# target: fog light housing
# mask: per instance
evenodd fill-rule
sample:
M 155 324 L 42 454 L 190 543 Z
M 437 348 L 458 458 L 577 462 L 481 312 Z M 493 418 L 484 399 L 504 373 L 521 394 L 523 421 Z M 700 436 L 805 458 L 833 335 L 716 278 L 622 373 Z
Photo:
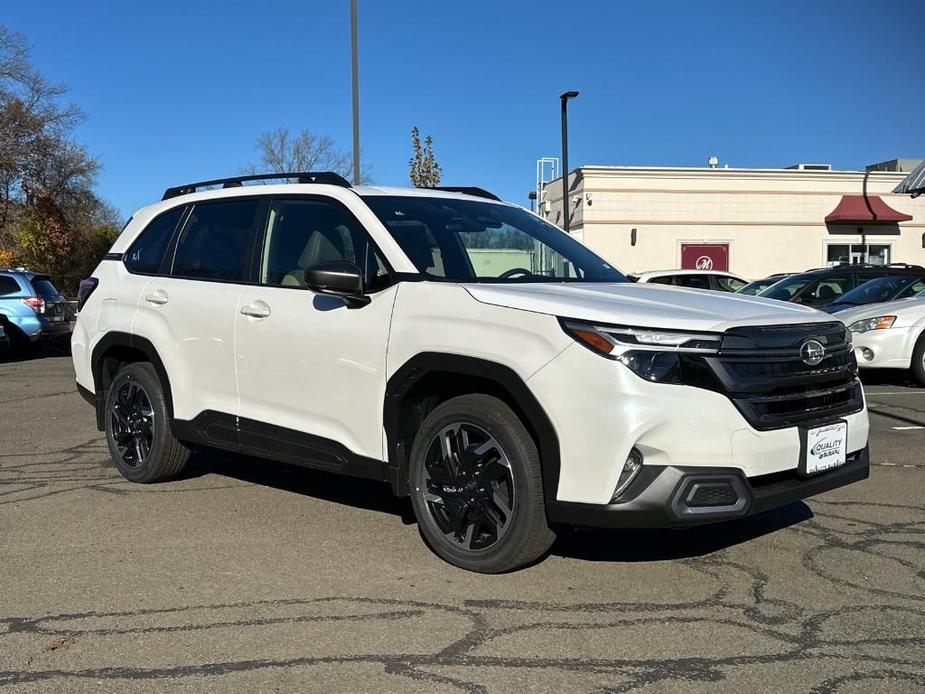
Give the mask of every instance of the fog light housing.
M 867 347 L 862 347 L 860 351 L 864 360 L 869 361 L 873 360 L 874 354 L 872 350 Z
M 643 456 L 639 450 L 634 447 L 630 452 L 625 462 L 613 494 L 611 499 L 611 503 L 616 502 L 632 481 L 640 470 L 643 462 Z

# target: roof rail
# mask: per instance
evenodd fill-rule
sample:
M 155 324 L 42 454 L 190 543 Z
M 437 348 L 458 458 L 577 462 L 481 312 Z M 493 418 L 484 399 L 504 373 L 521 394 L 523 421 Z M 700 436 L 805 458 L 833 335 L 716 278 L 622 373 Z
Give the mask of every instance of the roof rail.
M 336 172 L 281 172 L 263 174 L 245 175 L 190 183 L 167 188 L 163 195 L 162 200 L 166 200 L 182 195 L 192 193 L 201 188 L 220 185 L 224 188 L 242 187 L 245 181 L 288 179 L 296 179 L 298 183 L 328 184 L 347 188 L 351 187 L 350 183 Z
M 853 263 L 843 262 L 828 266 L 807 269 L 803 272 L 811 272 L 825 270 L 831 270 L 837 268 L 872 268 L 876 269 L 891 268 L 899 269 L 920 270 L 925 271 L 925 267 L 915 264 L 899 263 L 901 262 L 883 264 L 873 263 Z
M 431 186 L 430 189 L 443 191 L 460 193 L 472 196 L 485 198 L 497 201 L 501 201 L 501 199 L 496 195 L 480 187 L 468 186 Z

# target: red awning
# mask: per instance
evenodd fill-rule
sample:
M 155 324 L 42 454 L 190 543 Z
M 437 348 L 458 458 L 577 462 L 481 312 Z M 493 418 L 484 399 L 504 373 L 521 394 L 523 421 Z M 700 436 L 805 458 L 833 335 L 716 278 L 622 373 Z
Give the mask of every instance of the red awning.
M 912 220 L 912 216 L 895 210 L 885 203 L 878 195 L 844 195 L 836 207 L 825 219 L 826 224 L 848 224 L 895 223 Z

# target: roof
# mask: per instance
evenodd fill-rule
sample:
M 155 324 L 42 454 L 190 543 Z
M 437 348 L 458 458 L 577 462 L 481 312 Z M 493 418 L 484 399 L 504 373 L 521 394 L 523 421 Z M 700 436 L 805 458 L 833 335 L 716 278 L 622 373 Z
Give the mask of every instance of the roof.
M 894 189 L 893 193 L 902 193 L 909 194 L 916 197 L 925 191 L 925 161 L 922 161 L 918 166 L 914 168 L 904 180 Z
M 841 200 L 833 211 L 825 217 L 825 222 L 829 224 L 888 223 L 895 223 L 912 220 L 912 216 L 898 211 L 892 208 L 877 195 L 843 195 Z
M 650 271 L 639 273 L 633 273 L 639 279 L 678 275 L 720 275 L 734 277 L 738 279 L 743 279 L 733 273 L 727 271 L 717 270 L 678 269 L 666 270 Z

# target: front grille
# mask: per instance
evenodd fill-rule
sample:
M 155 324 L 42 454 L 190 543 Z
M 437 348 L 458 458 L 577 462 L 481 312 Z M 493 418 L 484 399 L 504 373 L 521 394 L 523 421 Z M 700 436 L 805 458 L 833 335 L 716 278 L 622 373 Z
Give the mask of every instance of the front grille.
M 800 359 L 789 358 L 775 361 L 768 357 L 760 361 L 753 361 L 751 357 L 742 360 L 730 359 L 724 360 L 730 369 L 738 378 L 757 378 L 770 377 L 774 378 L 794 376 L 816 376 L 839 372 L 852 367 L 854 359 L 853 353 L 850 349 L 838 354 L 829 354 L 818 366 L 808 366 Z
M 715 377 L 718 390 L 725 392 L 752 426 L 760 430 L 769 430 L 825 420 L 859 411 L 863 408 L 863 396 L 857 376 L 857 363 L 844 325 L 839 322 L 788 326 L 751 327 L 732 329 L 725 334 L 719 355 L 704 358 Z M 804 362 L 800 349 L 809 339 L 818 341 L 824 347 L 824 358 L 814 366 Z

